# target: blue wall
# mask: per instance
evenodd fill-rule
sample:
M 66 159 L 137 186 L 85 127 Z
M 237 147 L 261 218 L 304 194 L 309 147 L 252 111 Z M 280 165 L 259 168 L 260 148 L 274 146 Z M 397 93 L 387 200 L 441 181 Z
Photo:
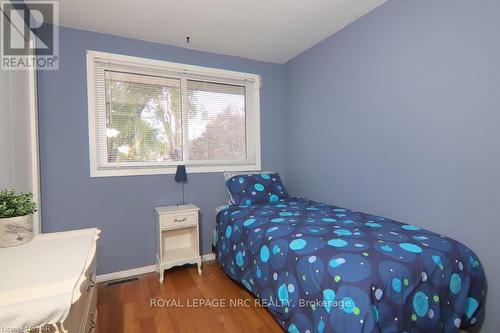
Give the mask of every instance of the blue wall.
M 408 222 L 448 235 L 470 246 L 481 258 L 489 280 L 488 317 L 483 332 L 498 332 L 500 317 L 495 315 L 500 307 L 500 267 L 498 263 L 500 224 L 497 210 L 500 203 L 500 40 L 500 2 L 496 0 L 471 1 L 465 0 L 401 0 L 389 2 L 290 61 L 286 65 L 286 157 L 288 190 L 294 194 Z
M 173 181 L 173 175 L 96 178 L 89 178 L 89 161 L 86 74 L 86 49 L 94 50 L 260 74 L 263 78 L 263 86 L 261 94 L 261 131 L 263 168 L 284 172 L 284 66 L 203 52 L 91 32 L 61 27 L 60 32 L 60 69 L 56 71 L 38 71 L 38 82 L 41 170 L 42 206 L 43 231 L 48 232 L 90 227 L 98 227 L 103 231 L 99 247 L 98 274 L 106 273 L 154 264 L 155 242 L 154 207 L 178 203 L 181 188 Z M 215 224 L 215 207 L 228 202 L 221 172 L 206 174 L 190 174 L 186 188 L 186 202 L 193 203 L 201 207 L 201 242 L 204 255 L 211 252 L 212 234 Z
M 287 187 L 291 193 L 419 225 L 448 235 L 468 245 L 480 256 L 489 279 L 488 316 L 483 332 L 495 332 L 500 325 L 500 317 L 493 315 L 500 306 L 500 267 L 497 263 L 500 244 L 496 238 L 500 230 L 496 209 L 500 200 L 500 72 L 500 1 L 483 0 L 480 4 L 466 0 L 402 0 L 391 1 L 290 61 L 284 66 L 207 53 L 68 28 L 61 28 L 61 59 L 59 71 L 39 72 L 39 84 L 43 227 L 46 232 L 96 226 L 103 230 L 100 246 L 99 273 L 105 273 L 154 263 L 154 206 L 177 203 L 179 192 L 172 175 L 106 178 L 89 178 L 85 54 L 86 49 L 118 53 L 261 74 L 264 79 L 261 104 L 263 168 L 286 172 Z M 227 200 L 221 174 L 190 174 L 185 199 L 202 207 L 202 253 L 210 252 L 215 207 Z

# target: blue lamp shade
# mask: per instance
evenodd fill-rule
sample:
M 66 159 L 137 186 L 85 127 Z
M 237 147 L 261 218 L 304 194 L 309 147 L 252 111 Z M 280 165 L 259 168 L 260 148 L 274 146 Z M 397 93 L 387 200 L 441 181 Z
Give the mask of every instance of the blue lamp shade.
M 178 165 L 177 168 L 175 176 L 175 181 L 181 183 L 183 183 L 187 181 L 187 177 L 186 168 L 184 165 Z

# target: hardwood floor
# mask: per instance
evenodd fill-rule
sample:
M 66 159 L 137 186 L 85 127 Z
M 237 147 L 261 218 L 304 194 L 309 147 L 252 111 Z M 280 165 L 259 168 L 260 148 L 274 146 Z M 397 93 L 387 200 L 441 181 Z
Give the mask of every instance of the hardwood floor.
M 158 281 L 158 274 L 152 273 L 143 275 L 136 281 L 110 286 L 98 285 L 98 320 L 100 333 L 123 333 L 200 332 L 208 333 L 213 332 L 283 332 L 283 330 L 266 309 L 256 306 L 254 297 L 243 288 L 228 278 L 215 262 L 205 262 L 203 266 L 203 275 L 198 275 L 196 267 L 184 267 L 166 271 L 164 284 L 160 285 Z M 195 302 L 209 301 L 213 304 L 219 301 L 226 304 L 220 307 L 212 306 L 194 307 Z M 231 300 L 235 302 L 249 302 L 250 307 L 230 305 Z M 150 306 L 156 302 L 157 307 Z

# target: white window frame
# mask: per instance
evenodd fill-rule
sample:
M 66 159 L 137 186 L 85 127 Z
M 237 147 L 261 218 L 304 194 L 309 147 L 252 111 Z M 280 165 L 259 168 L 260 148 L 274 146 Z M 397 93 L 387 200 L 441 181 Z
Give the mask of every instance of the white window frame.
M 87 50 L 87 84 L 88 106 L 89 146 L 90 177 L 128 176 L 139 175 L 168 174 L 174 174 L 177 166 L 184 163 L 185 156 L 184 152 L 183 161 L 177 162 L 153 162 L 145 164 L 131 162 L 130 167 L 124 164 L 115 168 L 100 168 L 99 164 L 96 115 L 97 115 L 95 80 L 95 61 L 105 59 L 111 62 L 119 62 L 141 67 L 147 70 L 156 70 L 173 71 L 210 77 L 210 76 L 232 80 L 248 80 L 254 83 L 255 119 L 253 137 L 255 141 L 255 163 L 232 165 L 194 165 L 186 164 L 188 173 L 203 173 L 229 171 L 261 171 L 260 116 L 260 76 L 256 74 L 246 73 L 163 61 L 123 55 Z M 185 137 L 186 133 L 183 113 L 183 151 L 185 151 Z M 186 80 L 186 77 L 178 76 L 182 80 Z M 248 132 L 248 124 L 245 128 Z

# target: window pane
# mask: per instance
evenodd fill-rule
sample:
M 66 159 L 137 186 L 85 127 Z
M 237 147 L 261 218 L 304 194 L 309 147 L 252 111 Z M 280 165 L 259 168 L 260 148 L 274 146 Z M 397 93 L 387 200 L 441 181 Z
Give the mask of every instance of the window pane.
M 105 71 L 106 93 L 106 121 L 107 155 L 108 163 L 134 162 L 182 161 L 182 124 L 180 90 L 180 80 L 167 78 L 114 71 Z
M 189 160 L 222 161 L 240 161 L 245 160 L 247 155 L 246 148 L 245 103 L 245 87 L 241 86 L 189 80 L 187 84 L 188 98 L 188 155 Z

